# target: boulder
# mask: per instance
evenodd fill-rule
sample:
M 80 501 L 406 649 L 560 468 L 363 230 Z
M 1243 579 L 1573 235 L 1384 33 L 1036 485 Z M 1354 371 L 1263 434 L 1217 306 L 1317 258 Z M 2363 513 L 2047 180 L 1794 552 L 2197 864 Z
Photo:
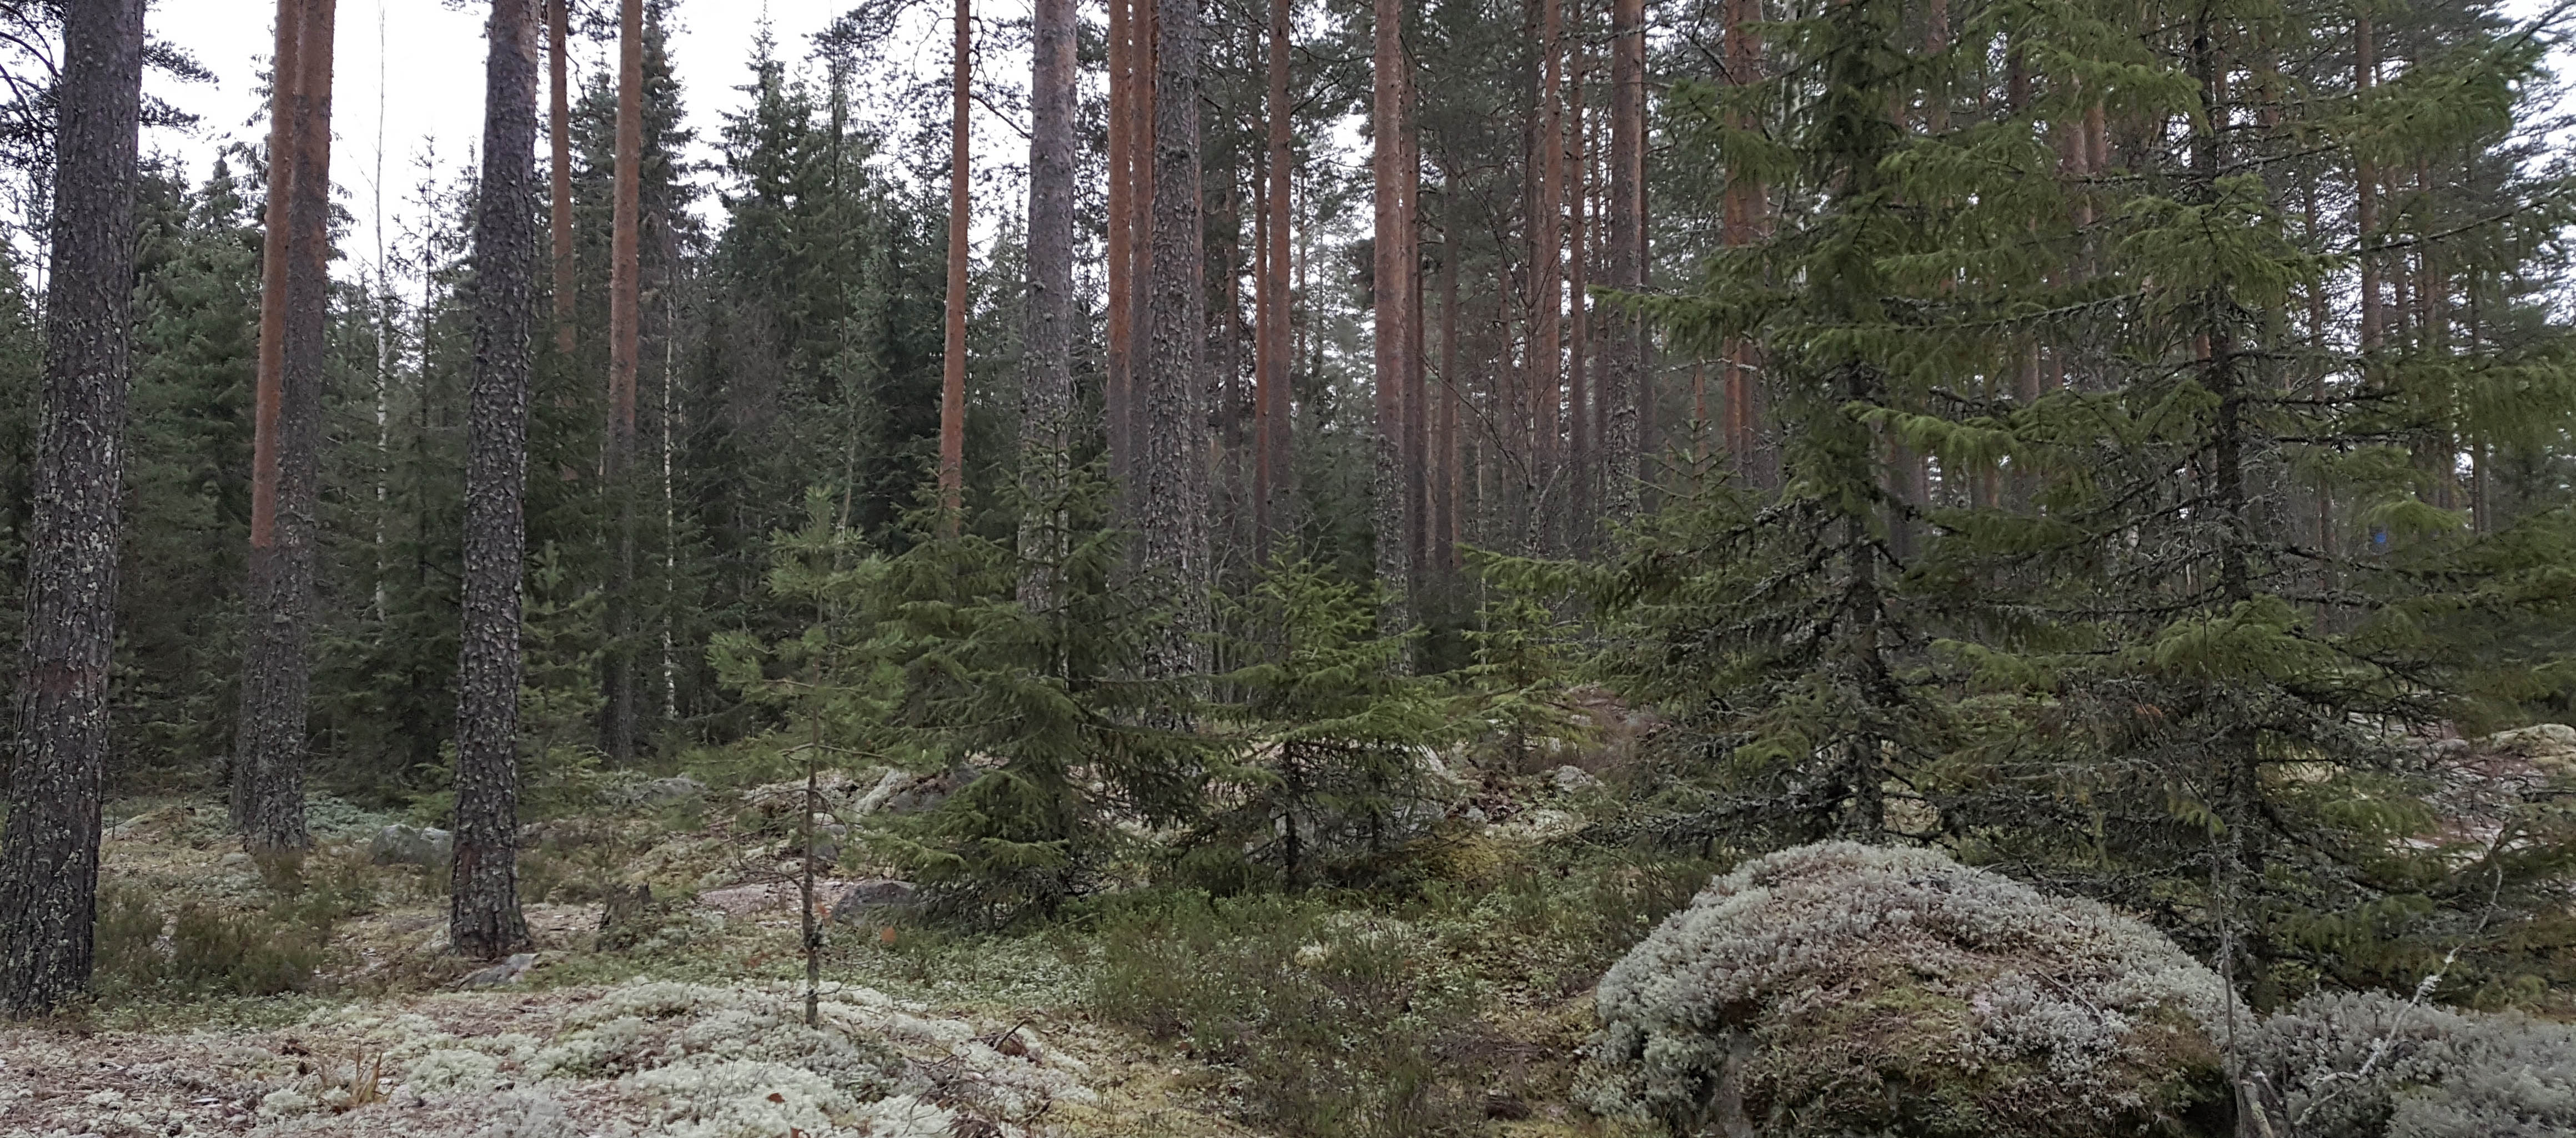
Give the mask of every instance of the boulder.
M 611 786 L 602 792 L 602 797 L 614 805 L 654 807 L 674 803 L 700 800 L 708 788 L 696 779 L 682 775 Z
M 1770 854 L 1717 879 L 1616 964 L 1595 989 L 1602 1031 L 1592 1043 L 1589 1100 L 1600 1113 L 1660 1119 L 1678 1133 L 1830 1138 L 1856 1134 L 1977 1135 L 1981 1138 L 2093 1138 L 2100 1135 L 2207 1132 L 2202 1110 L 2225 1095 L 2211 1026 L 2224 1019 L 2227 995 L 2220 979 L 2151 927 L 2090 900 L 2050 896 L 2001 875 L 1957 864 L 1937 851 L 1827 843 Z
M 856 883 L 849 887 L 830 907 L 832 921 L 847 923 L 863 923 L 876 914 L 913 908 L 920 903 L 917 888 L 908 882 L 886 879 Z
M 1569 795 L 1581 793 L 1597 788 L 1600 784 L 1600 780 L 1579 767 L 1571 765 L 1560 765 L 1549 774 L 1550 783 L 1558 793 Z
M 501 962 L 468 974 L 457 983 L 460 988 L 486 988 L 515 983 L 522 979 L 538 959 L 534 953 L 521 953 L 509 956 Z
M 2543 723 L 2490 735 L 2481 741 L 2482 749 L 2519 755 L 2547 774 L 2576 774 L 2576 727 L 2555 723 Z
M 453 835 L 445 830 L 396 824 L 381 827 L 369 842 L 368 855 L 371 863 L 381 865 L 401 864 L 434 867 L 448 865 L 453 853 Z

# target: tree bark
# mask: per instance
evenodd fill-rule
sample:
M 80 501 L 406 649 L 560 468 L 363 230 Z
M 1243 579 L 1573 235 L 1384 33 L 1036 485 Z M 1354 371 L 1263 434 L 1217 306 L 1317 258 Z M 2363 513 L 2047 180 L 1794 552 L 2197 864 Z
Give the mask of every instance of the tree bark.
M 1564 473 L 1559 468 L 1560 405 L 1563 397 L 1562 329 L 1563 271 L 1562 14 L 1561 0 L 1541 0 L 1540 36 L 1541 80 L 1532 146 L 1527 157 L 1536 170 L 1536 196 L 1530 227 L 1532 288 L 1529 360 L 1530 406 L 1533 435 L 1531 462 L 1539 499 L 1532 503 L 1535 551 L 1554 551 L 1561 527 Z
M 1443 179 L 1449 194 L 1444 199 L 1444 233 L 1441 289 L 1443 324 L 1441 332 L 1439 406 L 1433 430 L 1433 459 L 1438 471 L 1433 488 L 1436 502 L 1431 556 L 1440 573 L 1451 574 L 1458 569 L 1456 551 L 1462 494 L 1458 448 L 1458 432 L 1464 385 L 1458 370 L 1459 344 L 1459 277 L 1463 248 L 1457 226 L 1460 207 L 1454 182 L 1454 173 Z
M 329 150 L 335 0 L 281 0 L 271 148 L 271 189 L 264 250 L 263 339 L 256 395 L 245 658 L 231 802 L 231 821 L 252 849 L 300 849 L 310 845 L 302 807 L 310 665 L 308 656 L 318 522 L 319 436 L 328 322 Z
M 1148 597 L 1170 614 L 1146 664 L 1153 678 L 1178 679 L 1200 671 L 1204 635 L 1209 628 L 1208 421 L 1206 410 L 1204 247 L 1200 177 L 1199 76 L 1200 11 L 1197 0 L 1155 0 L 1151 213 L 1149 355 L 1138 393 L 1144 427 L 1137 514 Z
M 1406 351 L 1411 335 L 1405 324 L 1411 297 L 1411 251 L 1406 224 L 1404 119 L 1406 72 L 1401 35 L 1404 0 L 1375 0 L 1372 119 L 1374 232 L 1373 301 L 1374 401 L 1374 513 L 1375 568 L 1382 589 L 1381 628 L 1390 633 L 1410 626 L 1409 585 L 1411 576 L 1404 478 Z
M 1020 486 L 1024 498 L 1020 540 L 1024 568 L 1018 596 L 1030 610 L 1051 609 L 1055 592 L 1054 570 L 1065 549 L 1061 503 L 1071 456 L 1067 421 L 1072 400 L 1073 272 L 1075 150 L 1073 137 L 1076 93 L 1074 0 L 1036 0 L 1033 7 L 1027 304 L 1020 446 Z
M 1610 182 L 1605 257 L 1605 282 L 1612 288 L 1634 292 L 1643 290 L 1644 232 L 1639 206 L 1643 174 L 1644 93 L 1643 0 L 1612 0 L 1612 85 Z M 1642 326 L 1633 313 L 1616 307 L 1607 314 L 1601 354 L 1601 398 L 1605 409 L 1602 501 L 1605 518 L 1616 523 L 1633 517 L 1639 505 L 1640 398 L 1643 391 Z
M 609 417 L 602 474 L 611 516 L 610 583 L 605 608 L 609 636 L 601 665 L 603 673 L 602 746 L 612 762 L 631 761 L 636 747 L 636 709 L 634 579 L 634 493 L 630 483 L 636 444 L 641 327 L 641 188 L 644 48 L 643 0 L 621 0 L 611 255 Z
M 27 556 L 25 671 L 18 702 L 19 739 L 8 789 L 10 810 L 0 836 L 0 1012 L 15 1017 L 46 1013 L 85 989 L 92 971 L 101 812 L 124 460 L 121 446 L 131 371 L 131 309 L 145 0 L 86 0 L 66 7 L 58 104 L 48 315 Z
M 966 338 L 970 228 L 969 196 L 970 72 L 970 0 L 955 0 L 953 20 L 952 105 L 945 334 L 938 470 L 937 474 L 944 531 L 955 534 L 962 511 L 965 398 L 967 353 Z
M 572 210 L 568 76 L 568 0 L 549 0 L 549 49 L 551 176 L 552 305 L 555 324 L 555 344 L 558 355 L 568 359 L 576 347 L 576 311 L 577 289 Z
M 1132 10 L 1141 0 L 1108 0 L 1108 95 L 1106 227 L 1106 318 L 1103 415 L 1110 474 L 1123 507 L 1133 473 L 1135 440 L 1131 434 L 1134 373 L 1133 313 L 1134 229 L 1135 161 L 1129 124 L 1136 113 L 1135 20 Z
M 492 959 L 530 944 L 515 890 L 523 525 L 537 201 L 535 147 L 537 64 L 536 0 L 494 0 L 490 25 L 483 163 L 474 237 L 474 351 L 469 399 L 466 509 L 450 927 L 451 944 L 463 955 Z
M 1406 265 L 1404 372 L 1404 480 L 1409 584 L 1417 595 L 1430 576 L 1428 545 L 1430 421 L 1426 351 L 1425 284 L 1422 271 L 1421 156 L 1416 110 L 1409 82 L 1406 102 L 1401 109 L 1403 158 L 1400 177 L 1404 198 L 1404 240 L 1401 253 Z
M 1568 98 L 1572 121 L 1567 133 L 1571 151 L 1571 220 L 1569 273 L 1568 404 L 1570 418 L 1567 468 L 1568 494 L 1568 549 L 1585 554 L 1593 547 L 1598 521 L 1594 507 L 1597 453 L 1594 437 L 1597 419 L 1592 408 L 1592 378 L 1587 369 L 1590 340 L 1588 299 L 1591 173 L 1592 152 L 1587 127 L 1585 92 L 1589 55 L 1582 46 L 1586 13 L 1578 6 L 1575 25 L 1578 30 L 1573 51 L 1579 53 Z
M 1290 314 L 1291 300 L 1289 279 L 1291 216 L 1293 202 L 1290 76 L 1292 0 L 1272 0 L 1270 7 L 1267 141 L 1268 213 L 1263 260 L 1266 309 L 1262 322 L 1261 372 L 1257 379 L 1258 423 L 1257 506 L 1261 520 L 1261 557 L 1267 561 L 1275 532 L 1293 528 L 1293 494 Z

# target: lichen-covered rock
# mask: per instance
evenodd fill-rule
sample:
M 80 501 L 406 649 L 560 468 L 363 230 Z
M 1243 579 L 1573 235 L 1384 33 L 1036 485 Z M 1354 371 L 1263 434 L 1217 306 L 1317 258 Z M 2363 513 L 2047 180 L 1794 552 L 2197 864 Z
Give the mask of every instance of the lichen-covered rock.
M 2516 1015 L 2466 1012 L 2423 1006 L 2378 993 L 2328 993 L 2311 996 L 2254 1027 L 2241 1038 L 2246 1070 L 2267 1093 L 2262 1097 L 2275 1133 L 2333 1135 L 2339 1138 L 2538 1138 L 2576 1133 L 2576 1026 L 2543 1022 Z
M 2190 1134 L 2206 1128 L 2193 1117 L 2221 1086 L 2208 1026 L 2225 1014 L 2221 981 L 2152 928 L 2087 900 L 2052 898 L 2000 875 L 1962 866 L 1935 852 L 1830 842 L 1772 854 L 1718 878 L 1611 969 L 1596 992 L 1603 1029 L 1594 1042 L 1588 1096 L 1601 1112 L 1658 1117 L 1680 1133 L 1802 1138 L 1863 1134 L 1954 1138 Z
M 2481 749 L 2518 755 L 2549 775 L 2576 775 L 2576 728 L 2564 724 L 2544 723 L 2493 734 L 2478 742 Z
M 371 839 L 368 849 L 369 861 L 379 865 L 403 864 L 444 868 L 452 857 L 453 839 L 449 831 L 433 828 L 419 828 L 397 824 L 382 826 Z

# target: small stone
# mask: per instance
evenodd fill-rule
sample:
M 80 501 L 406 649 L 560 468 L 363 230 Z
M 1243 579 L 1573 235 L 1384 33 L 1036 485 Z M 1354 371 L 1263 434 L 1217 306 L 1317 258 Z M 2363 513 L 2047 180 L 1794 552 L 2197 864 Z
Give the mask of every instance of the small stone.
M 1555 768 L 1550 775 L 1551 782 L 1559 794 L 1577 794 L 1597 788 L 1600 784 L 1599 779 L 1578 767 L 1571 765 L 1562 765 Z
M 512 955 L 499 963 L 467 975 L 458 983 L 458 987 L 475 988 L 493 987 L 518 982 L 531 969 L 536 961 L 535 953 L 521 953 Z

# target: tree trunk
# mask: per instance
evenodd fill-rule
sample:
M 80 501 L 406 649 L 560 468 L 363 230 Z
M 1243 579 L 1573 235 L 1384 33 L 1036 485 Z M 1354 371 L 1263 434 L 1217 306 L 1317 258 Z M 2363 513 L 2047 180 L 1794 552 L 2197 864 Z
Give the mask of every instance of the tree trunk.
M 2358 330 L 2360 349 L 2366 353 L 2378 349 L 2383 337 L 2379 262 L 2372 251 L 2378 225 L 2377 209 L 2378 171 L 2369 159 L 2355 159 L 2355 211 L 2357 263 L 2359 267 Z M 2354 29 L 2355 65 L 2354 87 L 2357 95 L 2374 88 L 2377 74 L 2375 35 L 2369 13 L 2357 10 Z
M 1566 513 L 1559 505 L 1565 497 L 1559 451 L 1563 371 L 1562 353 L 1564 148 L 1562 141 L 1563 20 L 1561 0 L 1542 0 L 1539 42 L 1541 80 L 1532 146 L 1527 157 L 1536 174 L 1536 192 L 1530 224 L 1532 292 L 1528 375 L 1533 444 L 1530 459 L 1539 498 L 1532 503 L 1535 552 L 1554 552 Z
M 488 35 L 486 118 L 474 240 L 474 349 L 468 416 L 463 586 L 450 937 L 459 954 L 496 958 L 531 943 L 515 894 L 523 524 L 537 200 L 535 150 L 538 0 L 494 0 Z
M 1459 448 L 1460 403 L 1466 390 L 1459 369 L 1459 277 L 1463 248 L 1457 228 L 1459 205 L 1452 174 L 1443 182 L 1451 191 L 1444 201 L 1444 242 L 1441 285 L 1443 324 L 1441 335 L 1440 381 L 1432 445 L 1437 473 L 1434 489 L 1436 500 L 1431 556 L 1441 574 L 1454 574 L 1458 567 L 1456 554 L 1463 489 L 1460 478 Z
M 1575 23 L 1578 30 L 1574 49 L 1578 54 L 1569 99 L 1572 122 L 1568 134 L 1571 150 L 1571 221 L 1569 274 L 1568 407 L 1570 414 L 1567 471 L 1567 542 L 1570 552 L 1583 553 L 1592 549 L 1598 526 L 1594 498 L 1597 417 L 1591 412 L 1592 378 L 1586 367 L 1590 340 L 1588 301 L 1591 168 L 1592 156 L 1585 109 L 1585 79 L 1590 67 L 1582 45 L 1585 14 L 1579 6 Z
M 549 0 L 550 143 L 551 147 L 551 217 L 553 308 L 556 352 L 567 360 L 576 348 L 576 267 L 573 240 L 568 79 L 568 0 Z
M 1073 270 L 1075 150 L 1073 137 L 1077 81 L 1074 0 L 1036 0 L 1033 9 L 1027 313 L 1019 476 L 1024 499 L 1020 543 L 1024 566 L 1019 596 L 1032 611 L 1051 608 L 1055 592 L 1054 569 L 1065 551 L 1064 519 L 1058 507 L 1065 489 L 1071 446 L 1067 423 L 1072 400 Z
M 640 360 L 640 256 L 644 33 L 642 0 L 622 0 L 611 249 L 609 418 L 602 474 L 611 516 L 610 583 L 605 608 L 609 636 L 601 665 L 603 673 L 602 747 L 613 762 L 630 762 L 636 747 L 636 710 L 634 582 L 634 497 L 631 481 L 637 430 L 637 383 Z
M 1612 85 L 1610 182 L 1604 269 L 1608 287 L 1635 292 L 1643 287 L 1644 229 L 1639 208 L 1643 174 L 1644 92 L 1643 0 L 1612 0 Z M 1602 352 L 1601 398 L 1605 409 L 1602 502 L 1605 519 L 1616 522 L 1633 518 L 1639 503 L 1640 402 L 1643 390 L 1642 326 L 1630 310 L 1614 309 L 1607 314 Z
M 0 839 L 0 1012 L 15 1017 L 46 1013 L 86 988 L 92 968 L 110 656 L 113 639 L 130 348 L 144 0 L 84 0 L 65 9 L 59 100 L 45 355 L 28 537 L 25 672 L 18 703 L 19 738 L 8 789 L 10 809 Z
M 943 374 L 938 469 L 938 485 L 945 532 L 956 533 L 962 511 L 964 422 L 967 353 L 966 336 L 970 228 L 969 193 L 970 0 L 955 0 L 953 24 L 951 156 Z
M 1142 463 L 1135 492 L 1148 597 L 1171 614 L 1147 661 L 1148 675 L 1173 680 L 1200 671 L 1202 640 L 1209 626 L 1208 435 L 1205 387 L 1205 291 L 1200 172 L 1198 0 L 1155 0 L 1152 181 L 1147 364 L 1137 394 L 1144 427 Z
M 1275 531 L 1293 530 L 1293 494 L 1290 314 L 1291 302 L 1289 279 L 1291 212 L 1293 203 L 1290 75 L 1292 0 L 1271 0 L 1268 67 L 1268 180 L 1266 246 L 1262 260 L 1267 309 L 1262 325 L 1262 369 L 1257 381 L 1259 448 L 1257 500 L 1262 523 L 1261 555 L 1266 562 Z
M 1134 373 L 1133 314 L 1134 226 L 1135 164 L 1129 123 L 1135 115 L 1135 18 L 1131 11 L 1142 0 L 1109 0 L 1108 69 L 1107 182 L 1105 253 L 1107 262 L 1103 416 L 1104 441 L 1109 457 L 1109 472 L 1123 508 L 1130 501 L 1128 488 L 1133 475 L 1135 440 L 1131 434 Z M 1122 507 L 1122 521 L 1133 521 Z
M 1384 594 L 1380 628 L 1391 633 L 1410 626 L 1409 594 L 1410 567 L 1402 446 L 1405 433 L 1406 350 L 1411 338 L 1405 323 L 1411 298 L 1411 249 L 1407 231 L 1408 204 L 1404 199 L 1405 63 L 1401 35 L 1404 0 L 1375 0 L 1374 94 L 1372 104 L 1374 237 L 1373 293 L 1374 407 L 1374 515 L 1375 567 Z
M 1420 138 L 1409 83 L 1401 134 L 1403 161 L 1400 176 L 1405 201 L 1403 257 L 1406 269 L 1405 316 L 1404 475 L 1408 570 L 1411 587 L 1418 593 L 1428 578 L 1429 451 L 1430 447 L 1424 280 L 1421 270 L 1422 243 Z
M 307 746 L 308 655 L 318 522 L 319 436 L 328 321 L 329 147 L 335 0 L 281 0 L 279 15 L 277 80 L 273 108 L 270 206 L 264 252 L 263 339 L 256 396 L 245 658 L 231 803 L 232 823 L 253 849 L 301 849 L 311 844 L 304 820 L 302 778 Z

